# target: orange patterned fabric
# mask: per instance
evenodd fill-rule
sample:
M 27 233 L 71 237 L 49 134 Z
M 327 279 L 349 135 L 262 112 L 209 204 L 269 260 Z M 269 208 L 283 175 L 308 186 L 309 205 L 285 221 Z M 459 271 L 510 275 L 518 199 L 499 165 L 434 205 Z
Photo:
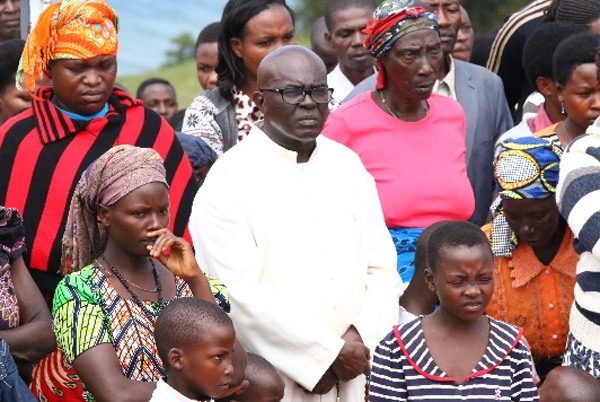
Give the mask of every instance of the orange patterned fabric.
M 59 3 L 52 3 L 41 13 L 35 26 L 27 39 L 21 59 L 17 76 L 17 84 L 24 82 L 29 92 L 34 92 L 36 80 L 44 74 L 48 77 L 48 66 L 51 61 L 65 59 L 80 59 L 85 60 L 102 55 L 111 55 L 116 56 L 118 44 L 117 38 L 118 24 L 118 18 L 114 9 L 104 2 L 99 0 L 65 0 Z
M 552 357 L 560 356 L 564 353 L 569 327 L 569 316 L 574 297 L 574 288 L 576 280 L 576 265 L 579 260 L 579 256 L 572 247 L 574 234 L 567 228 L 558 252 L 550 264 L 546 266 L 538 260 L 532 248 L 521 241 L 512 253 L 512 257 L 494 257 L 494 295 L 485 313 L 492 317 L 524 328 L 524 334 L 531 346 L 531 351 L 535 360 Z M 489 224 L 482 228 L 488 237 L 491 235 L 491 225 Z

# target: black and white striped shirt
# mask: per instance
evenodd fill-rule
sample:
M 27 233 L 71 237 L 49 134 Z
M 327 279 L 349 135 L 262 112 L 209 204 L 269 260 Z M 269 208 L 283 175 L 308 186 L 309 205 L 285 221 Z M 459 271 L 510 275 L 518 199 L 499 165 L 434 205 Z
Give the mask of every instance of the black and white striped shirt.
M 532 378 L 531 356 L 529 350 L 521 340 L 523 330 L 506 323 L 489 318 L 490 324 L 490 333 L 487 349 L 479 362 L 467 377 L 461 382 L 447 375 L 435 362 L 426 344 L 421 322 L 422 316 L 415 320 L 397 327 L 381 341 L 375 351 L 372 370 L 369 397 L 370 402 L 389 401 L 447 401 L 451 400 L 466 401 L 539 401 L 538 392 Z
M 561 160 L 559 182 L 557 186 L 556 198 L 561 215 L 566 219 L 575 236 L 574 249 L 582 255 L 577 265 L 577 283 L 575 287 L 575 300 L 571 311 L 569 323 L 570 332 L 584 347 L 600 353 L 600 117 L 593 125 L 589 126 L 585 134 L 574 139 L 567 148 Z

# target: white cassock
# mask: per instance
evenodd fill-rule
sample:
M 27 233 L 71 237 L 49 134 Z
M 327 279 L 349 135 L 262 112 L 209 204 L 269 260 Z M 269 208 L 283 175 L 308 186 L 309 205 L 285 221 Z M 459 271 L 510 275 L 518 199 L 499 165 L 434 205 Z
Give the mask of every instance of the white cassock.
M 257 127 L 253 127 L 249 136 L 218 159 L 195 198 L 189 225 L 200 268 L 226 282 L 231 302 L 231 315 L 239 338 L 246 349 L 267 359 L 284 375 L 286 386 L 284 401 L 336 401 L 336 389 L 325 395 L 309 395 L 300 388 L 312 389 L 335 359 L 343 345 L 342 335 L 353 325 L 359 332 L 366 346 L 372 350 L 389 331 L 398 318 L 398 292 L 400 279 L 396 271 L 396 252 L 385 225 L 374 181 L 356 154 L 340 144 L 321 136 L 317 137 L 317 146 L 307 163 L 296 163 L 297 154 L 279 146 Z M 364 401 L 364 376 L 360 377 L 342 385 L 340 396 L 342 402 Z

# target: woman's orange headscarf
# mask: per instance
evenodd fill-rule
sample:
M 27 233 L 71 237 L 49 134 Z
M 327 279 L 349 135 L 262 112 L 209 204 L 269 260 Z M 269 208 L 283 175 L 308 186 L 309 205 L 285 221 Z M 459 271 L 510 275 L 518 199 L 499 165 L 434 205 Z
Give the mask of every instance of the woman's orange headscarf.
M 22 55 L 17 74 L 17 86 L 20 88 L 22 81 L 30 92 L 34 92 L 36 81 L 42 74 L 48 76 L 48 66 L 51 61 L 65 59 L 80 59 L 84 60 L 96 57 L 100 55 L 111 55 L 116 56 L 118 44 L 117 36 L 118 28 L 118 18 L 114 9 L 102 0 L 65 0 L 59 3 L 52 3 L 41 13 L 35 27 L 29 35 Z

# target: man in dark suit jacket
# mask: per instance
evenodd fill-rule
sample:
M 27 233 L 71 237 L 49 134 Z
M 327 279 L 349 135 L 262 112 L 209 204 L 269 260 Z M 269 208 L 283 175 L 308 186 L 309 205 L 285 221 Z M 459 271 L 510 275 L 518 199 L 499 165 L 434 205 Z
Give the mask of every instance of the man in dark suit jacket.
M 459 0 L 453 0 L 441 2 L 434 0 L 425 0 L 438 18 L 445 61 L 442 66 L 434 91 L 451 97 L 462 105 L 466 116 L 466 155 L 467 171 L 475 196 L 475 210 L 470 220 L 476 224 L 483 225 L 486 221 L 494 190 L 493 172 L 494 146 L 496 139 L 503 133 L 512 127 L 513 123 L 510 111 L 504 95 L 504 88 L 500 78 L 483 67 L 453 59 L 451 55 L 461 22 Z M 375 89 L 376 74 L 360 82 L 346 98 L 344 102 L 363 92 Z

